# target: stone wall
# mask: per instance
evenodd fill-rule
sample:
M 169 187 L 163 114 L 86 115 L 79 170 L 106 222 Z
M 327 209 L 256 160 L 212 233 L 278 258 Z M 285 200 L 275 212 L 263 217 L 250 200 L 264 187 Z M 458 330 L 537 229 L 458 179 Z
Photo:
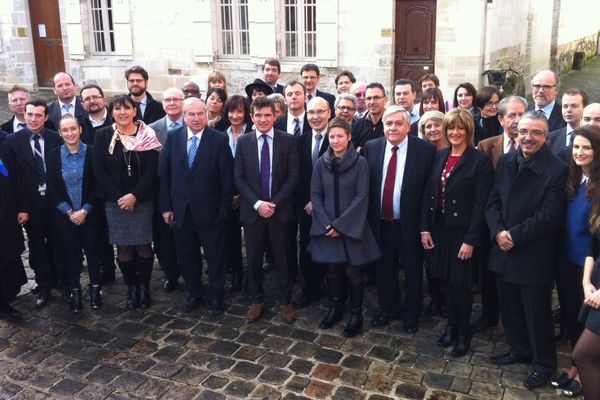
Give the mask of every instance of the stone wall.
M 0 87 L 8 89 L 14 85 L 19 84 L 32 89 L 36 80 L 35 66 L 29 19 L 29 14 L 26 0 L 3 0 L 0 9 Z

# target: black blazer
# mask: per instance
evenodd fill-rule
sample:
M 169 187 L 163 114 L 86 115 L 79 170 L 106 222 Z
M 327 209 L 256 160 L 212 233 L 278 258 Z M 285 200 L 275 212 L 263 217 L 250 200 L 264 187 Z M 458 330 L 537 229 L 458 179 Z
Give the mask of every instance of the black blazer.
M 560 154 L 562 150 L 566 148 L 566 126 L 559 129 L 552 131 L 548 134 L 547 141 L 551 149 L 553 154 L 556 155 Z
M 149 92 L 146 92 L 147 102 L 143 117 L 141 114 L 141 110 L 138 106 L 137 119 L 141 119 L 144 123 L 148 125 L 158 120 L 166 115 L 166 113 L 163 108 L 162 103 L 155 100 L 153 98 Z
M 294 210 L 292 197 L 300 180 L 296 137 L 284 132 L 274 129 L 272 163 L 271 202 L 276 204 L 277 209 L 274 217 L 280 222 L 285 223 L 289 221 L 293 214 Z M 258 157 L 258 144 L 256 132 L 254 131 L 239 138 L 236 150 L 234 169 L 234 182 L 241 196 L 240 217 L 241 222 L 245 224 L 253 224 L 259 215 L 254 208 L 254 204 L 260 199 L 260 175 Z
M 446 184 L 445 197 L 444 224 L 448 227 L 462 227 L 467 228 L 464 238 L 464 243 L 479 246 L 487 242 L 486 224 L 484 214 L 485 208 L 493 182 L 494 174 L 491 160 L 487 155 L 473 147 L 468 146 L 451 173 Z M 427 186 L 422 207 L 420 231 L 431 232 L 438 207 L 440 177 L 452 149 L 446 148 L 437 152 L 435 162 Z
M 103 124 L 97 127 L 93 127 L 88 115 L 79 116 L 78 120 L 82 129 L 81 141 L 88 145 L 94 145 L 95 134 L 98 130 L 104 127 L 109 126 L 114 122 L 108 113 L 107 116 Z
M 288 117 L 289 113 L 285 113 L 285 114 L 279 117 L 275 122 L 273 126 L 274 129 L 291 134 L 294 132 L 287 132 Z M 306 133 L 311 134 L 312 130 L 310 126 L 308 121 L 306 111 L 304 114 L 304 120 L 301 135 Z
M 15 133 L 13 125 L 15 117 L 14 114 L 11 118 L 0 126 L 0 130 L 1 130 L 7 133 Z M 47 120 L 44 125 L 44 127 L 51 130 L 55 130 L 54 125 L 51 121 Z
M 312 130 L 308 133 L 306 133 L 297 138 L 297 145 L 300 173 L 300 182 L 296 191 L 295 199 L 297 207 L 298 213 L 305 213 L 303 209 L 310 200 L 310 191 L 311 179 L 313 171 L 312 158 Z M 319 157 L 326 152 L 329 146 L 328 134 L 324 131 L 319 152 Z
M 58 130 L 60 120 L 62 117 L 59 101 L 55 100 L 48 104 L 49 116 L 48 120 L 53 124 L 53 130 Z M 75 117 L 78 118 L 84 115 L 87 115 L 87 112 L 82 107 L 80 99 L 76 96 L 75 107 Z
M 47 178 L 48 194 L 52 205 L 55 209 L 61 202 L 67 202 L 73 209 L 73 205 L 67 191 L 66 185 L 62 176 L 62 171 L 61 148 L 57 147 L 50 151 L 47 164 Z M 94 179 L 92 165 L 92 146 L 87 147 L 84 165 L 82 188 L 82 206 L 87 203 L 91 205 L 95 208 L 97 206 L 96 187 L 96 183 Z
M 485 212 L 492 240 L 492 248 L 489 261 L 489 268 L 500 275 L 500 279 L 507 282 L 529 285 L 552 285 L 554 278 L 553 271 L 557 246 L 556 240 L 564 224 L 565 216 L 565 196 L 564 191 L 568 167 L 553 154 L 546 145 L 536 155 L 536 159 L 531 166 L 520 171 L 517 156 L 521 152 L 508 153 L 501 157 L 496 168 L 496 177 Z M 495 240 L 496 234 L 504 230 L 509 230 L 515 246 L 507 252 L 501 251 Z
M 131 193 L 135 195 L 138 201 L 149 201 L 153 199 L 157 189 L 158 171 L 158 160 L 159 152 L 155 150 L 140 152 L 136 152 L 140 163 L 140 168 L 138 181 L 135 187 L 129 191 L 123 188 L 121 182 L 124 173 L 125 165 L 121 143 L 117 141 L 112 155 L 107 151 L 114 132 L 111 125 L 100 129 L 96 131 L 93 152 L 92 150 L 94 176 L 98 183 L 99 197 L 115 202 L 120 198 L 126 194 Z
M 231 211 L 231 203 L 233 195 L 233 159 L 228 143 L 228 136 L 207 126 L 203 131 L 196 156 L 191 168 L 188 167 L 187 145 L 188 137 L 187 127 L 183 127 L 172 132 L 168 135 L 163 149 L 160 178 L 160 207 L 161 213 L 174 211 L 174 220 L 178 228 L 182 227 L 188 206 L 195 227 L 204 228 L 216 225 L 226 221 Z
M 555 102 L 549 118 L 548 119 L 548 131 L 551 132 L 566 126 L 566 122 L 564 120 L 562 116 L 561 105 L 557 102 Z M 535 103 L 531 102 L 528 105 L 528 111 L 535 110 Z
M 278 93 L 284 95 L 284 86 L 278 83 L 275 88 L 274 91 L 274 93 Z
M 40 206 L 42 199 L 38 190 L 37 173 L 33 153 L 28 135 L 25 129 L 21 131 L 8 135 L 6 141 L 6 147 L 15 170 L 15 180 L 17 188 L 17 207 L 19 212 L 31 212 L 32 208 Z M 57 132 L 44 128 L 40 133 L 44 139 L 44 159 L 47 166 L 49 154 L 51 150 L 62 145 L 63 141 Z
M 419 227 L 422 198 L 435 156 L 435 146 L 416 137 L 408 135 L 406 160 L 401 191 L 400 221 L 401 219 L 402 240 L 405 245 L 405 249 L 422 253 Z M 381 201 L 384 154 L 387 140 L 383 137 L 366 142 L 364 149 L 364 156 L 368 162 L 370 171 L 369 220 L 372 230 L 377 240 L 381 244 Z

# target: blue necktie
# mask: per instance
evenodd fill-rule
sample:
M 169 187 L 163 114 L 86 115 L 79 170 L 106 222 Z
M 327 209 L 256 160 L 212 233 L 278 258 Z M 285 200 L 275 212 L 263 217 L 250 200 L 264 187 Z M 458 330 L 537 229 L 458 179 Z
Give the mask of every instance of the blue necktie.
M 176 122 L 171 122 L 168 128 L 168 131 L 173 130 L 179 127 L 179 124 Z
M 191 170 L 198 148 L 198 138 L 195 136 L 191 137 L 192 143 L 189 149 L 188 154 L 188 166 Z
M 34 145 L 34 158 L 36 169 L 38 181 L 38 186 L 44 186 L 46 182 L 46 176 L 43 156 L 40 143 L 39 144 L 40 136 L 36 134 L 33 135 Z
M 315 145 L 312 152 L 312 163 L 313 167 L 314 167 L 319 157 L 320 148 L 321 146 L 321 141 L 323 137 L 324 136 L 320 133 L 316 133 L 318 134 L 315 134 Z
M 270 200 L 270 157 L 268 139 L 267 141 L 268 136 L 264 133 L 262 136 L 263 139 L 263 143 L 261 151 L 260 174 L 261 178 L 261 200 L 268 201 Z
M 71 104 L 63 104 L 62 108 L 64 112 L 63 111 L 63 115 L 66 114 L 70 113 Z
M 297 118 L 294 118 L 294 122 L 295 124 L 294 128 L 293 135 L 297 137 L 301 135 L 301 132 L 299 118 L 295 117 Z

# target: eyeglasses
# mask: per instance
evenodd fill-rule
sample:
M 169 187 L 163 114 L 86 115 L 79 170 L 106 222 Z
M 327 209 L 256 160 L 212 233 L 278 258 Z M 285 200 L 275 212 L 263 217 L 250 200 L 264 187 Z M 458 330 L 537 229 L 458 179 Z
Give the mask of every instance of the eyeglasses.
M 551 89 L 552 88 L 556 87 L 556 85 L 550 85 L 536 84 L 532 84 L 531 87 L 537 91 L 539 91 L 540 89 L 544 89 L 542 90 L 547 91 Z
M 345 112 L 355 112 L 356 109 L 352 107 L 348 106 L 339 106 L 337 107 L 340 111 Z
M 547 131 L 535 130 L 520 129 L 519 128 L 518 133 L 520 136 L 526 136 L 528 135 L 538 137 L 544 135 L 546 132 Z
M 485 103 L 485 106 L 490 107 L 497 107 L 499 104 L 499 102 L 495 102 L 489 101 Z
M 178 102 L 183 101 L 183 99 L 177 98 L 165 98 L 164 97 L 163 102 L 168 103 L 174 103 Z
M 369 96 L 365 98 L 367 102 L 368 101 L 378 101 L 384 98 L 383 96 Z
M 322 109 L 318 109 L 316 110 L 311 110 L 307 111 L 307 115 L 310 116 L 321 116 L 327 112 L 327 110 Z
M 82 101 L 88 103 L 86 102 L 96 101 L 103 98 L 103 96 L 95 95 L 93 96 L 89 96 L 82 99 Z

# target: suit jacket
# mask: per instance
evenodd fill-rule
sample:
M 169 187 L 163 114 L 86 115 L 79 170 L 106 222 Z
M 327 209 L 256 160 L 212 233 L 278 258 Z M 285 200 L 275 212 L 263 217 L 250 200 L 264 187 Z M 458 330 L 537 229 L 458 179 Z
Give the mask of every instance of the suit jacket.
M 63 178 L 62 173 L 61 146 L 51 150 L 48 157 L 47 170 L 48 193 L 52 205 L 55 209 L 61 202 L 67 202 L 73 209 L 73 205 L 67 191 L 66 185 Z M 85 157 L 82 186 L 82 206 L 87 203 L 91 205 L 95 208 L 97 205 L 96 188 L 96 183 L 93 176 L 92 161 L 92 146 L 88 146 Z
M 274 125 L 274 129 L 279 130 L 283 132 L 287 132 L 288 117 L 288 113 L 285 113 L 285 114 L 281 116 L 275 121 Z M 313 132 L 309 124 L 306 113 L 304 115 L 304 121 L 302 130 L 301 135 L 308 133 L 309 135 Z M 289 134 L 293 134 L 293 132 L 288 132 Z
M 499 274 L 503 281 L 517 284 L 549 286 L 553 283 L 555 259 L 556 240 L 564 224 L 565 214 L 565 197 L 564 190 L 568 167 L 550 152 L 548 146 L 543 146 L 536 155 L 533 164 L 519 171 L 519 151 L 501 156 L 496 169 L 496 177 L 486 209 L 485 215 L 493 242 L 489 262 L 489 269 Z M 515 246 L 507 252 L 502 251 L 494 239 L 496 234 L 504 230 L 509 231 Z
M 300 173 L 300 182 L 296 191 L 295 199 L 298 213 L 305 213 L 304 208 L 310 200 L 310 187 L 313 170 L 312 157 L 312 130 L 308 133 L 306 133 L 297 138 L 297 145 Z M 319 157 L 328 150 L 329 144 L 327 132 L 324 132 L 319 151 Z
M 182 227 L 188 206 L 195 227 L 204 228 L 225 223 L 230 213 L 233 194 L 233 159 L 226 135 L 209 127 L 205 127 L 201 137 L 197 153 L 190 169 L 188 165 L 188 157 L 187 148 L 188 136 L 187 127 L 182 127 L 170 133 L 167 138 L 163 151 L 160 178 L 160 208 L 162 213 L 173 210 L 175 223 L 178 228 Z
M 11 118 L 0 126 L 0 130 L 1 130 L 7 133 L 15 133 L 14 128 L 13 126 L 15 117 L 14 114 Z M 44 125 L 44 127 L 51 130 L 55 130 L 54 125 L 51 121 L 47 120 Z
M 549 118 L 548 119 L 548 131 L 551 132 L 566 126 L 566 122 L 564 120 L 562 116 L 561 105 L 557 102 L 555 102 Z M 535 110 L 535 103 L 531 101 L 528 105 L 528 111 Z
M 166 114 L 161 103 L 153 99 L 153 98 L 149 92 L 146 92 L 146 96 L 147 100 L 145 110 L 143 116 L 142 116 L 140 107 L 138 108 L 137 119 L 141 119 L 145 123 L 148 125 L 158 120 L 166 115 Z
M 27 131 L 22 129 L 21 131 L 8 135 L 6 142 L 7 151 L 15 169 L 15 181 L 17 184 L 17 207 L 19 212 L 31 212 L 32 208 L 41 206 L 44 200 L 39 194 L 38 187 L 36 167 L 33 153 Z M 62 145 L 63 141 L 57 132 L 44 128 L 40 133 L 44 139 L 44 161 L 47 166 L 49 155 L 51 150 Z
M 559 129 L 551 131 L 548 135 L 547 142 L 549 145 L 553 154 L 558 156 L 561 152 L 563 150 L 567 147 L 566 144 L 566 126 Z
M 58 130 L 59 122 L 62 117 L 60 105 L 58 100 L 55 100 L 48 104 L 49 116 L 48 120 L 53 124 L 53 130 Z M 77 119 L 83 115 L 87 115 L 87 113 L 82 107 L 80 99 L 76 97 L 75 106 L 75 113 L 74 115 Z
M 402 235 L 402 240 L 407 250 L 422 254 L 422 250 L 419 227 L 422 198 L 435 156 L 435 146 L 413 136 L 407 135 L 408 145 L 400 199 L 400 215 Z M 383 137 L 369 141 L 365 144 L 364 155 L 368 162 L 370 171 L 369 220 L 374 234 L 379 243 L 381 243 L 381 201 L 384 154 L 387 140 Z
M 292 197 L 300 180 L 300 176 L 296 138 L 285 132 L 274 130 L 272 154 L 272 161 L 271 202 L 276 204 L 277 208 L 274 216 L 280 223 L 287 223 L 293 215 L 294 210 Z M 241 196 L 240 219 L 243 224 L 253 224 L 259 216 L 253 205 L 260 199 L 260 169 L 258 157 L 258 142 L 255 130 L 254 131 L 239 138 L 236 150 L 234 169 L 234 182 Z
M 484 212 L 493 181 L 493 168 L 489 157 L 482 152 L 469 145 L 452 171 L 446 182 L 444 206 L 444 223 L 446 227 L 460 227 L 467 228 L 462 242 L 476 246 L 480 246 L 487 242 Z M 444 148 L 437 153 L 425 193 L 421 218 L 421 231 L 432 232 L 435 217 L 438 212 L 439 188 L 441 175 L 451 151 L 451 148 Z
M 96 131 L 103 127 L 110 126 L 113 122 L 112 118 L 107 114 L 106 118 L 103 124 L 94 128 L 89 118 L 89 115 L 86 114 L 79 117 L 78 120 L 82 129 L 81 141 L 88 145 L 93 145 L 95 137 Z
M 329 105 L 331 112 L 331 118 L 329 119 L 333 119 L 334 116 L 335 118 L 335 99 L 336 99 L 335 95 L 317 90 L 315 95 L 318 97 L 324 98 L 329 104 Z
M 156 134 L 158 139 L 163 147 L 165 146 L 168 136 L 168 125 L 171 121 L 169 120 L 167 114 L 165 116 L 158 120 L 150 124 L 149 127 L 153 129 Z M 164 151 L 161 150 L 159 157 L 159 175 L 161 170 L 162 160 L 164 156 Z M 179 129 L 188 127 L 184 124 L 186 123 L 182 121 L 182 127 L 178 128 Z M 176 131 L 174 129 L 172 133 Z
M 500 158 L 504 153 L 504 135 L 499 135 L 483 140 L 478 143 L 477 148 L 485 154 L 491 159 L 494 170 L 495 169 Z
M 284 93 L 284 86 L 278 83 L 275 88 L 274 91 L 274 93 L 278 93 L 283 95 Z

